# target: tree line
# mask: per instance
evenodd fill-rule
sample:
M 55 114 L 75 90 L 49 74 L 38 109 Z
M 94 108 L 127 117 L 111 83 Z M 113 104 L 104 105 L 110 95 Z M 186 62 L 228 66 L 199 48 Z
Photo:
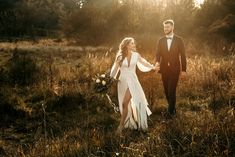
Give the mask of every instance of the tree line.
M 217 39 L 222 38 L 229 42 L 235 42 L 235 37 L 234 33 L 235 29 L 235 1 L 231 0 L 207 0 L 199 7 L 195 7 L 194 0 L 177 0 L 173 1 L 161 0 L 157 1 L 153 0 L 146 1 L 142 0 L 73 0 L 69 1 L 63 0 L 0 0 L 0 34 L 1 38 L 21 37 L 60 37 L 73 38 L 82 43 L 101 44 L 105 42 L 107 43 L 118 40 L 121 37 L 126 35 L 139 36 L 144 35 L 148 36 L 152 35 L 156 36 L 162 34 L 162 21 L 169 18 L 174 19 L 176 26 L 176 32 L 185 37 L 191 37 L 202 40 Z

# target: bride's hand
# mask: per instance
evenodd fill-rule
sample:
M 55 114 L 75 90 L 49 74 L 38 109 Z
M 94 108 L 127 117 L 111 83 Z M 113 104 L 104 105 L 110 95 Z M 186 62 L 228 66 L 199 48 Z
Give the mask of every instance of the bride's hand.
M 156 68 L 153 64 L 152 66 L 152 70 L 155 71 L 156 71 Z

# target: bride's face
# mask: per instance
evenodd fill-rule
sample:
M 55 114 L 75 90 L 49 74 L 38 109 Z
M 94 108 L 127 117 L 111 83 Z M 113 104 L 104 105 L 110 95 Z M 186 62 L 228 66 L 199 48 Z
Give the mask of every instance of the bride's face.
M 136 46 L 133 40 L 127 45 L 128 50 L 135 50 L 135 46 Z

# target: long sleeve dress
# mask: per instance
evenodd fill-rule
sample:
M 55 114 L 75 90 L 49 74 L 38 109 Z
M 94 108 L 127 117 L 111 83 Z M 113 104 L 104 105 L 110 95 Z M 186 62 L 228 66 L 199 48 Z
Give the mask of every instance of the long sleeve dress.
M 152 70 L 154 66 L 149 63 L 136 52 L 131 52 L 132 54 L 130 60 L 129 66 L 127 58 L 125 58 L 120 67 L 117 58 L 111 69 L 110 76 L 114 78 L 116 78 L 119 71 L 120 69 L 120 74 L 118 80 L 118 96 L 119 108 L 122 115 L 123 107 L 123 105 L 122 107 L 124 97 L 128 87 L 131 95 L 131 99 L 128 105 L 128 112 L 124 125 L 125 128 L 137 129 L 142 130 L 147 130 L 148 126 L 147 121 L 147 114 L 148 116 L 152 113 L 148 107 L 148 103 L 145 96 L 144 92 L 138 79 L 136 73 L 136 66 L 143 72 L 148 72 Z

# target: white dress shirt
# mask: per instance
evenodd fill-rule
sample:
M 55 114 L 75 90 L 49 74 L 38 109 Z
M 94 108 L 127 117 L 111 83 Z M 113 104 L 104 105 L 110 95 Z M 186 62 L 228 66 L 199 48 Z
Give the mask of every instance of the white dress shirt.
M 170 49 L 172 42 L 174 34 L 170 35 L 169 36 L 167 35 L 166 34 L 166 38 L 170 38 L 172 39 L 167 39 L 167 43 L 168 51 L 170 51 Z

